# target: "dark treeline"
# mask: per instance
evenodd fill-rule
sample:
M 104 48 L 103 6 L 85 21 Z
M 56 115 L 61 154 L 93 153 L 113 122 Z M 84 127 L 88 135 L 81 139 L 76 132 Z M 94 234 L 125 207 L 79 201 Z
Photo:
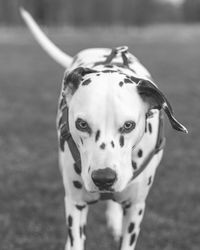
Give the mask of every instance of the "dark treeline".
M 115 24 L 124 25 L 142 25 L 159 22 L 200 22 L 200 0 L 185 0 L 182 5 L 174 5 L 161 0 L 85 0 L 0 0 L 0 24 L 2 25 L 6 24 L 15 25 L 21 24 L 21 20 L 19 16 L 18 7 L 21 5 L 31 12 L 35 19 L 42 24 L 57 25 L 111 25 Z

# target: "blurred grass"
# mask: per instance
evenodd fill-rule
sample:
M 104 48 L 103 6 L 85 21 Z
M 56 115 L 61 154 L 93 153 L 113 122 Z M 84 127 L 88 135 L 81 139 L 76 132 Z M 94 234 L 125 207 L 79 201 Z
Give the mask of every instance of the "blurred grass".
M 0 28 L 0 148 L 0 250 L 35 250 L 44 249 L 53 250 L 64 249 L 66 234 L 63 199 L 64 193 L 61 177 L 57 165 L 57 144 L 55 126 L 55 121 L 57 102 L 63 70 L 46 55 L 33 40 L 26 29 L 10 29 Z M 167 95 L 170 100 L 179 119 L 188 127 L 190 134 L 186 135 L 177 133 L 171 129 L 166 118 L 167 146 L 161 166 L 158 170 L 155 182 L 147 202 L 147 208 L 137 249 L 172 250 L 199 250 L 200 240 L 199 236 L 200 230 L 199 218 L 200 214 L 199 156 L 200 140 L 199 130 L 200 118 L 199 103 L 200 95 L 199 72 L 200 58 L 200 26 L 191 26 L 159 26 L 140 29 L 127 28 L 87 29 L 79 29 L 63 28 L 59 30 L 53 29 L 46 30 L 59 46 L 70 54 L 73 55 L 83 48 L 92 47 L 111 47 L 121 45 L 128 45 L 131 52 L 137 56 L 150 71 L 160 87 Z M 105 206 L 103 202 L 92 207 L 89 217 L 88 237 L 87 250 L 115 249 L 116 246 L 105 226 L 105 216 L 101 213 Z

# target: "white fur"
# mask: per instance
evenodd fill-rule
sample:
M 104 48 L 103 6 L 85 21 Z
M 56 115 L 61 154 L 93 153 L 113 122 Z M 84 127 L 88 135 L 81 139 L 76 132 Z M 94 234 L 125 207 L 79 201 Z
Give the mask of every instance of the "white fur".
M 112 231 L 115 241 L 118 241 L 120 238 L 122 234 L 122 221 L 123 217 L 122 210 L 121 206 L 117 203 L 112 201 L 108 201 L 107 204 L 107 208 L 106 212 L 107 222 L 108 226 Z

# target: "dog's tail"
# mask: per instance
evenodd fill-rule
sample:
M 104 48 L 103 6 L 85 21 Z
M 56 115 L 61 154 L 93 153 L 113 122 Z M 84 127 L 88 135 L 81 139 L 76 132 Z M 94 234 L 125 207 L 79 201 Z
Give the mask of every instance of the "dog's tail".
M 59 49 L 44 33 L 37 24 L 32 17 L 29 12 L 28 12 L 23 8 L 21 6 L 20 11 L 21 15 L 24 21 L 37 41 L 41 46 L 54 60 L 65 68 L 69 67 L 72 61 L 72 57 L 68 55 Z

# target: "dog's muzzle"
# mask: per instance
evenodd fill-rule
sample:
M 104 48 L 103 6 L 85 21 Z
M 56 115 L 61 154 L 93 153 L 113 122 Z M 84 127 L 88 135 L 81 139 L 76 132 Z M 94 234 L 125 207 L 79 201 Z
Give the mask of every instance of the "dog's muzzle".
M 110 168 L 104 168 L 106 169 L 101 169 L 93 171 L 91 175 L 91 177 L 94 183 L 99 189 L 99 190 L 103 190 L 112 191 L 112 189 L 111 188 L 117 179 L 117 175 L 115 171 Z

